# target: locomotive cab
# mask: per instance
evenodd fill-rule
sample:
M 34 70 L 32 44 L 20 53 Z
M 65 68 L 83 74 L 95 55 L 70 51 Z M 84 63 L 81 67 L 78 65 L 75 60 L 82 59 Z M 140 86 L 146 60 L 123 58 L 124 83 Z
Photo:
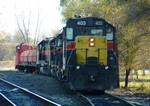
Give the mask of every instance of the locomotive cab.
M 37 64 L 36 68 L 37 72 L 45 74 L 48 74 L 46 75 L 50 74 L 49 67 L 48 69 L 49 61 L 49 49 L 50 51 L 49 46 L 49 42 L 51 38 L 47 38 L 43 40 L 37 45 Z
M 49 64 L 51 73 L 52 76 L 56 76 L 59 80 L 61 79 L 62 71 L 61 71 L 63 63 L 62 65 L 63 48 L 63 43 L 62 34 L 58 34 L 54 37 L 56 38 L 53 38 L 50 42 L 50 55 L 49 62 L 50 60 Z
M 33 47 L 29 45 L 25 45 L 21 43 L 21 44 L 16 46 L 16 53 L 15 64 L 15 68 L 19 70 L 22 70 L 23 69 L 21 65 L 21 55 L 24 50 L 32 49 Z

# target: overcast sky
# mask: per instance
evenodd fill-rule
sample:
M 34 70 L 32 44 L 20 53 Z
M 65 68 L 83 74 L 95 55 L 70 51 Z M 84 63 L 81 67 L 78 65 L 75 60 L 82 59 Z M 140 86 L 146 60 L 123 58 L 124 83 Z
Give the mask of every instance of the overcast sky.
M 16 15 L 17 17 L 24 16 L 26 21 L 29 19 L 29 15 L 30 17 L 30 27 L 32 31 L 32 33 L 34 33 L 36 24 L 37 22 L 37 16 L 39 11 L 39 13 L 41 24 L 41 32 L 46 34 L 50 34 L 52 30 L 59 29 L 60 29 L 64 26 L 62 23 L 62 17 L 59 10 L 59 4 L 60 0 L 0 0 L 0 31 L 5 31 L 12 34 L 17 30 L 17 24 L 15 16 Z

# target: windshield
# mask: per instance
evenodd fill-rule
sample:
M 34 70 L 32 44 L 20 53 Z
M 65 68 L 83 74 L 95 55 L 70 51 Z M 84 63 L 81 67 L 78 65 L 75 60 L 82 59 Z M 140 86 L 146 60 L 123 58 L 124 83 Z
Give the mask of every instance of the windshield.
M 108 40 L 113 40 L 113 29 L 110 27 L 109 26 L 106 30 L 106 35 Z
M 78 35 L 85 36 L 83 35 L 88 36 L 94 35 L 97 36 L 103 36 L 103 29 L 102 28 L 90 27 L 83 27 L 85 28 L 81 27 L 83 28 L 79 28 Z

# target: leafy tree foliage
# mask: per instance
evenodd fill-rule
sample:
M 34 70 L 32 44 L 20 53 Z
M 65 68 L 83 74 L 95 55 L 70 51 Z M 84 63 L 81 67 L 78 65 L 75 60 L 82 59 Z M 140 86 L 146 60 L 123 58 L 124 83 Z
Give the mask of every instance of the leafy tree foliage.
M 126 70 L 125 86 L 127 89 L 128 83 L 128 77 L 132 69 L 138 70 L 139 69 L 149 68 L 150 64 L 150 48 L 149 44 L 150 40 L 149 33 L 150 35 L 150 16 L 149 18 L 150 12 L 150 0 L 61 0 L 60 4 L 62 12 L 62 14 L 64 17 L 64 21 L 65 21 L 69 18 L 74 18 L 74 15 L 79 15 L 82 17 L 86 17 L 90 12 L 94 17 L 103 18 L 107 21 L 115 26 L 117 30 L 117 35 L 119 43 L 119 47 L 120 65 L 124 66 L 125 71 Z
M 20 31 L 18 29 L 14 34 L 13 38 L 12 39 L 13 42 L 18 44 L 25 43 L 22 35 Z M 33 41 L 34 42 L 32 38 L 29 36 L 28 38 L 30 46 L 31 45 L 33 45 Z
M 0 34 L 0 61 L 7 60 L 13 60 L 14 58 L 14 56 L 15 52 L 13 51 L 15 51 L 13 42 L 12 41 L 11 35 L 8 34 L 4 31 L 3 30 Z
M 0 33 L 0 42 L 5 42 L 7 39 L 7 35 L 8 37 L 7 32 L 3 31 L 2 31 Z
M 23 36 L 21 35 L 20 31 L 16 31 L 14 34 L 14 36 L 13 36 L 10 34 L 8 34 L 4 31 L 3 30 L 0 34 L 0 61 L 2 61 L 6 60 L 4 61 L 9 60 L 14 60 L 15 52 L 15 46 L 23 42 L 24 42 Z M 29 37 L 29 43 L 33 45 L 33 39 Z

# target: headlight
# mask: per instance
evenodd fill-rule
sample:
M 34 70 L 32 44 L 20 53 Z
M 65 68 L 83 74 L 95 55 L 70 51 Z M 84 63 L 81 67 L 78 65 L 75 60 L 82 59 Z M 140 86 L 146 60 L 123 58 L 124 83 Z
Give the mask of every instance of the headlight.
M 95 39 L 96 38 L 92 37 L 89 39 L 89 43 L 91 44 L 88 44 L 92 47 L 95 46 Z
M 90 42 L 93 42 L 95 39 L 94 38 L 90 38 Z
M 79 68 L 80 70 L 80 66 L 76 66 L 77 71 Z
M 107 66 L 105 66 L 106 71 L 109 67 Z
M 94 44 L 93 42 L 89 44 L 91 45 L 89 46 L 92 46 L 93 48 Z

